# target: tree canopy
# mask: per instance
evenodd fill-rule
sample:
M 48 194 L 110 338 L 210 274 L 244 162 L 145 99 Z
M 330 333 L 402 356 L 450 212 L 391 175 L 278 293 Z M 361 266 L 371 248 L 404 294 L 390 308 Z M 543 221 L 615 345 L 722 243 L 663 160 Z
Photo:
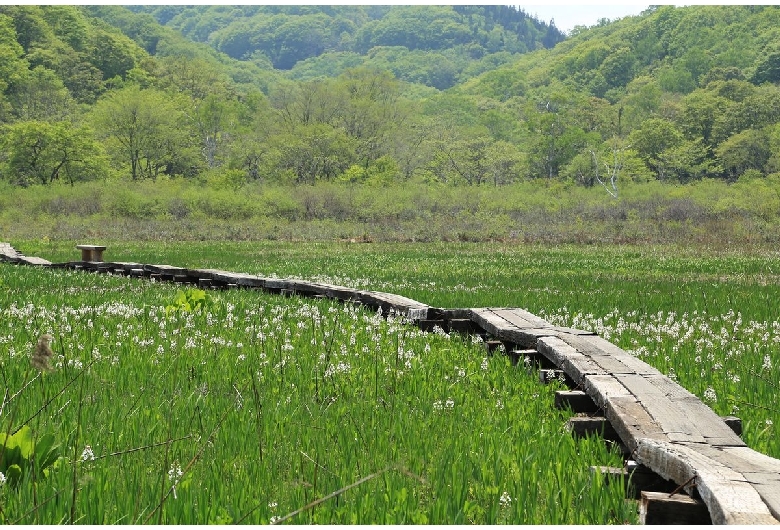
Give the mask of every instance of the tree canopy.
M 523 180 L 567 181 L 594 187 L 605 178 L 686 182 L 709 177 L 735 182 L 744 174 L 761 177 L 777 173 L 780 139 L 780 54 L 777 44 L 780 10 L 777 6 L 659 6 L 637 16 L 577 29 L 568 37 L 514 7 L 486 6 L 277 6 L 0 6 L 0 179 L 20 185 L 105 178 L 154 179 L 161 177 L 209 178 L 230 173 L 230 182 L 286 182 L 302 185 L 320 181 L 390 183 L 412 179 L 448 185 L 500 186 Z

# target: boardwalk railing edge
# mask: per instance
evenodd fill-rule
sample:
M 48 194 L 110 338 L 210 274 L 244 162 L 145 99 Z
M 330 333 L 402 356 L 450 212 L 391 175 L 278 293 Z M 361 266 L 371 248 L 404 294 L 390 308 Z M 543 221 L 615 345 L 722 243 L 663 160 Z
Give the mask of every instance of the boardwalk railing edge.
M 523 309 L 515 308 L 438 308 L 395 294 L 350 288 L 298 279 L 266 278 L 254 275 L 211 269 L 194 269 L 171 266 L 125 262 L 91 262 L 79 261 L 56 263 L 40 258 L 24 256 L 9 244 L 0 242 L 0 261 L 37 266 L 109 273 L 196 285 L 202 288 L 253 288 L 281 294 L 328 298 L 361 304 L 386 315 L 393 313 L 413 321 L 422 328 L 430 330 L 440 327 L 443 331 L 479 334 L 497 343 L 512 355 L 533 355 L 553 365 L 564 374 L 571 387 L 579 390 L 592 400 L 592 407 L 604 416 L 616 433 L 630 458 L 705 504 L 712 524 L 780 524 L 780 461 L 748 448 L 738 435 L 713 411 L 695 396 L 648 364 L 591 332 L 556 326 Z

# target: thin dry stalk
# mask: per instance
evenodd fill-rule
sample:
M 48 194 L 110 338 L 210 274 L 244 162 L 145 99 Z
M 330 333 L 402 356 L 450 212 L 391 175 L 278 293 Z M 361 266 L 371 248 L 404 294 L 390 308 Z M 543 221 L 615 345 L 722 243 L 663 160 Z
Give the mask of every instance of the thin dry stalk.
M 201 456 L 209 443 L 229 414 L 232 410 L 231 408 L 227 408 L 201 447 L 188 463 L 182 471 L 180 478 L 184 477 L 194 464 Z M 143 523 L 147 525 L 149 521 L 154 515 L 157 510 L 161 509 L 168 496 L 172 493 L 174 488 L 172 486 L 161 500 L 159 504 L 148 514 Z
M 360 479 L 352 484 L 331 493 L 325 496 L 315 500 L 308 504 L 270 523 L 271 524 L 279 524 L 299 514 L 324 502 L 364 483 L 380 476 L 391 468 L 385 468 L 385 469 L 372 474 Z

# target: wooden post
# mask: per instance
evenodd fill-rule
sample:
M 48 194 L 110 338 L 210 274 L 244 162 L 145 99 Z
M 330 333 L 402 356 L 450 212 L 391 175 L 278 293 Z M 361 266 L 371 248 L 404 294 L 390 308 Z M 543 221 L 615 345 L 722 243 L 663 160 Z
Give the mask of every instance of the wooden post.
M 723 419 L 727 426 L 738 436 L 742 437 L 742 421 L 739 417 L 733 416 L 724 416 Z
M 606 418 L 602 417 L 571 417 L 566 424 L 566 428 L 574 437 L 585 437 L 589 435 L 596 435 L 601 436 L 607 440 L 617 441 L 621 440 L 615 430 Z
M 705 503 L 684 494 L 673 494 L 642 491 L 640 505 L 640 524 L 650 525 L 654 524 L 663 525 L 692 525 L 713 524 L 709 512 Z
M 417 322 L 418 327 L 423 331 L 429 332 L 433 332 L 435 326 L 437 326 L 443 330 L 446 324 L 445 320 L 437 319 L 422 319 Z
M 82 254 L 82 261 L 87 262 L 103 262 L 103 251 L 107 248 L 106 246 L 90 245 L 81 244 L 76 246 L 77 249 L 81 250 Z
M 554 405 L 558 409 L 563 409 L 570 408 L 575 413 L 594 413 L 598 411 L 598 407 L 586 392 L 575 390 L 569 391 L 555 391 Z

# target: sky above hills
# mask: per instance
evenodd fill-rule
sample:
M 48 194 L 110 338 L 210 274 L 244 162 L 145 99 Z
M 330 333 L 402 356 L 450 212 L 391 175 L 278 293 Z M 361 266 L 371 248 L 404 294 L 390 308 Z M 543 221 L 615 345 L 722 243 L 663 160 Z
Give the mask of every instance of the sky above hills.
M 647 8 L 649 4 L 636 4 L 628 2 L 609 4 L 568 4 L 553 1 L 543 5 L 531 5 L 517 4 L 521 9 L 530 15 L 534 15 L 541 21 L 549 23 L 552 19 L 559 30 L 569 33 L 576 25 L 590 26 L 595 25 L 600 19 L 605 18 L 612 20 L 628 16 L 638 15 Z

